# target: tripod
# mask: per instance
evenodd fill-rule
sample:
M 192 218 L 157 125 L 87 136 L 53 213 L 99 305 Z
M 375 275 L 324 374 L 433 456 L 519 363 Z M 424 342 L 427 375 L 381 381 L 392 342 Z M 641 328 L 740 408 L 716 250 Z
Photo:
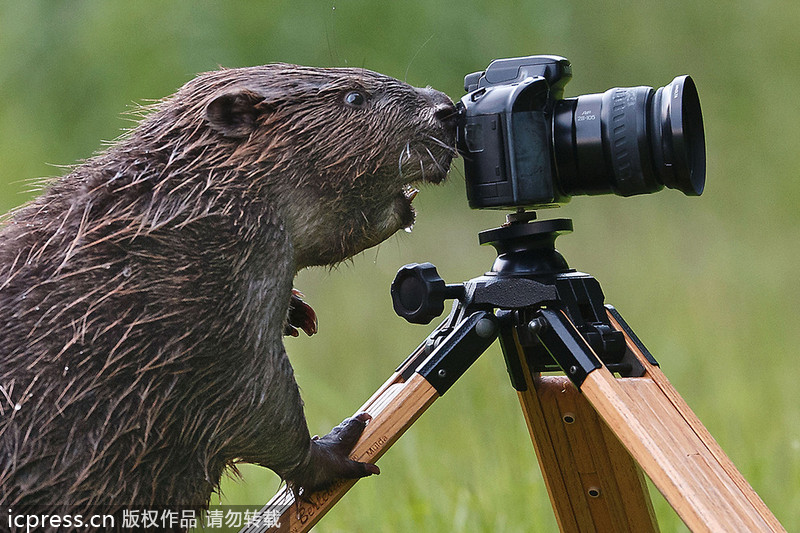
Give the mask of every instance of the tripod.
M 561 532 L 607 531 L 636 532 L 659 531 L 643 475 L 644 471 L 691 531 L 785 531 L 660 370 L 659 365 L 613 307 L 606 305 L 599 283 L 592 276 L 570 269 L 553 244 L 559 235 L 573 231 L 571 219 L 534 220 L 536 214 L 520 212 L 509 216 L 506 225 L 479 233 L 480 243 L 493 245 L 499 253 L 491 272 L 458 285 L 446 285 L 429 263 L 402 267 L 391 287 L 396 312 L 413 323 L 427 323 L 443 312 L 445 299 L 456 299 L 450 314 L 358 411 L 373 415 L 350 457 L 374 463 L 437 398 L 443 394 L 498 337 L 512 385 L 516 389 Z M 280 492 L 260 511 L 278 517 L 279 526 L 248 525 L 242 532 L 282 531 L 307 532 L 357 481 L 349 479 L 296 503 L 288 488 Z M 558 370 L 564 375 L 542 375 Z

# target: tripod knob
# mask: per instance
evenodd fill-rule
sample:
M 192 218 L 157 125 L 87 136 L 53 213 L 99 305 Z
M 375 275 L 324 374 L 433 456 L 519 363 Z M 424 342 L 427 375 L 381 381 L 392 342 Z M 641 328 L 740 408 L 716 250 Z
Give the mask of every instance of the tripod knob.
M 446 299 L 460 298 L 463 294 L 465 288 L 461 284 L 447 285 L 437 272 L 435 266 L 427 262 L 419 264 L 415 263 L 404 265 L 398 272 L 391 286 L 391 292 L 394 310 L 401 317 L 412 323 L 421 324 L 428 324 L 435 318 L 441 315 L 444 309 L 444 303 Z

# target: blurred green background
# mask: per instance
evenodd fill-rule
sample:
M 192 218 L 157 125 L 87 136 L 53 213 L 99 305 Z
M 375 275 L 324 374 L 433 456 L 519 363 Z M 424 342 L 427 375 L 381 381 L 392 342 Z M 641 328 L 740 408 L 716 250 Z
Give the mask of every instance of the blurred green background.
M 425 0 L 390 2 L 297 0 L 266 2 L 65 2 L 0 2 L 0 211 L 5 212 L 32 197 L 32 178 L 62 174 L 63 166 L 89 156 L 132 124 L 124 114 L 138 103 L 168 95 L 199 71 L 280 61 L 320 66 L 362 66 L 461 97 L 463 74 L 484 68 L 492 58 L 539 53 L 563 54 L 573 62 L 574 75 L 567 96 L 602 91 L 612 86 L 665 85 L 677 74 L 691 73 L 699 88 L 706 127 L 708 158 L 707 190 L 702 198 L 687 198 L 672 190 L 652 196 L 579 198 L 547 215 L 574 218 L 575 234 L 560 238 L 559 247 L 572 265 L 600 279 L 606 295 L 638 333 L 677 388 L 788 530 L 800 530 L 800 394 L 797 365 L 800 238 L 800 108 L 795 101 L 800 85 L 800 4 L 789 0 L 557 2 L 503 0 L 448 2 Z M 556 531 L 556 527 L 523 420 L 498 349 L 491 349 L 381 460 L 382 475 L 362 482 L 318 525 L 318 531 Z M 430 260 L 450 283 L 468 279 L 489 269 L 495 253 L 477 245 L 476 232 L 502 223 L 502 212 L 472 212 L 466 205 L 460 161 L 445 186 L 425 188 L 415 201 L 419 219 L 411 235 L 403 233 L 335 269 L 302 272 L 296 283 L 319 314 L 321 332 L 312 338 L 288 339 L 287 347 L 302 389 L 311 431 L 321 434 L 357 409 L 432 328 L 408 325 L 392 313 L 388 287 L 399 265 Z M 244 480 L 224 482 L 222 503 L 257 505 L 269 500 L 280 481 L 266 469 L 243 467 Z M 686 530 L 668 506 L 656 497 L 657 512 L 664 532 Z

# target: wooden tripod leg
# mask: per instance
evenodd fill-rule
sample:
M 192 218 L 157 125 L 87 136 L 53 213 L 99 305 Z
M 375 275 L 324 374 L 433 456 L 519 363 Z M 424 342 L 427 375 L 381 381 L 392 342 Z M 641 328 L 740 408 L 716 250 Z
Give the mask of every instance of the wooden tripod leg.
M 722 462 L 709 448 L 700 436 L 697 428 L 684 417 L 669 400 L 657 383 L 649 377 L 616 379 L 605 369 L 590 373 L 580 390 L 636 460 L 689 528 L 693 531 L 728 532 L 785 531 L 766 507 L 754 506 L 754 498 L 760 501 L 752 488 L 739 485 L 722 463 L 730 463 L 726 456 Z
M 627 329 L 611 313 L 609 317 L 617 330 L 625 332 L 627 347 L 643 367 L 643 376 L 633 378 L 616 378 L 604 367 L 589 372 L 578 393 L 572 384 L 561 378 L 538 377 L 525 367 L 525 358 L 520 355 L 529 389 L 519 393 L 525 415 L 558 520 L 562 531 L 657 531 L 657 526 L 640 472 L 632 463 L 631 456 L 651 479 L 688 527 L 694 532 L 784 532 L 783 528 L 657 367 L 648 361 Z
M 566 377 L 538 377 L 533 389 L 519 393 L 538 458 L 560 529 L 564 532 L 606 531 L 611 532 L 648 532 L 659 531 L 643 474 L 616 437 L 598 417 L 586 400 Z
M 527 390 L 518 392 L 523 411 L 560 530 L 564 532 L 650 532 L 659 531 L 642 472 L 615 436 L 599 418 L 592 407 L 569 380 L 562 376 L 541 376 L 530 374 L 523 357 L 522 363 L 529 381 Z
M 598 512 L 591 499 L 584 496 L 595 475 L 602 474 L 604 454 L 608 454 L 610 462 L 629 461 L 619 450 L 619 442 L 647 474 L 691 531 L 730 532 L 780 532 L 785 530 L 728 458 L 657 367 L 648 361 L 628 330 L 612 313 L 609 317 L 616 328 L 624 332 L 628 349 L 643 367 L 643 376 L 633 378 L 615 378 L 604 366 L 590 371 L 581 385 L 581 395 L 571 394 L 565 383 L 548 378 L 538 378 L 527 370 L 528 390 L 520 393 L 523 407 L 562 531 L 640 531 L 640 525 L 630 529 L 629 520 L 633 517 L 653 517 L 648 503 L 642 504 L 632 483 L 605 483 L 610 487 L 618 487 L 608 503 Z M 576 419 L 592 419 L 593 410 L 605 424 L 590 423 L 581 428 L 578 436 L 564 428 L 573 411 Z M 615 510 L 621 501 L 624 511 L 620 514 Z M 610 495 L 601 485 L 600 494 Z M 561 322 L 574 329 L 568 320 Z M 581 350 L 591 350 L 585 343 Z M 657 528 L 653 520 L 650 530 Z
M 398 369 L 358 411 L 369 413 L 372 417 L 350 454 L 351 459 L 366 462 L 375 462 L 413 423 L 440 395 L 444 393 L 495 340 L 498 329 L 498 319 L 488 310 L 477 310 L 455 322 L 446 319 L 401 365 Z M 307 531 L 356 483 L 355 479 L 338 483 L 326 490 L 300 496 L 305 501 L 295 503 L 290 490 L 285 490 L 274 497 L 241 533 L 252 533 L 270 531 L 285 531 L 296 532 Z M 268 523 L 273 516 L 280 525 L 262 527 L 265 518 Z M 435 337 L 440 340 L 432 350 L 429 344 Z
M 439 396 L 433 386 L 416 372 L 406 382 L 399 373 L 394 373 L 357 412 L 368 412 L 372 417 L 350 455 L 356 461 L 376 462 L 389 448 Z M 309 531 L 355 484 L 357 480 L 345 480 L 337 483 L 327 489 L 310 495 L 307 501 L 295 502 L 292 492 L 285 487 L 272 498 L 260 512 L 252 524 L 244 528 L 241 533 L 286 532 L 297 533 Z
M 626 333 L 628 347 L 645 367 L 644 377 L 616 379 L 604 368 L 589 374 L 581 388 L 584 395 L 647 474 L 690 529 L 694 531 L 747 532 L 759 531 L 780 532 L 785 530 L 747 482 L 658 368 L 648 362 L 630 335 Z M 616 327 L 627 332 L 612 314 L 610 318 Z

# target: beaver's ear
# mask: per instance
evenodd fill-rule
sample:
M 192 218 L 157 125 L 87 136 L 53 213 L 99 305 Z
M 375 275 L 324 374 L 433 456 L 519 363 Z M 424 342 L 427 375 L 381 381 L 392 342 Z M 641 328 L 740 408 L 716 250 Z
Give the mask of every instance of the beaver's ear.
M 205 112 L 206 118 L 212 129 L 227 137 L 234 138 L 242 138 L 248 136 L 257 126 L 257 117 L 270 109 L 264 96 L 247 89 L 234 89 L 217 96 L 207 104 Z

